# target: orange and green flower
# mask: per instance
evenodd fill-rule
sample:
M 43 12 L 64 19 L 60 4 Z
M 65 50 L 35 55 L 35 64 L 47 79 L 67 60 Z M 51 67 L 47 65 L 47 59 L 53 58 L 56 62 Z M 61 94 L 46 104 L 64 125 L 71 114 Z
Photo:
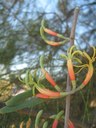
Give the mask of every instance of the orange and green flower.
M 51 98 L 51 99 L 55 98 L 59 98 L 61 96 L 60 92 L 57 92 L 50 90 L 49 89 L 37 86 L 36 87 L 39 92 L 40 93 L 36 95 L 36 97 L 43 98 Z
M 42 21 L 40 31 L 41 36 L 44 41 L 48 44 L 54 46 L 59 46 L 66 43 L 66 42 L 70 41 L 70 39 L 66 37 L 65 37 L 62 35 L 49 29 L 45 27 L 44 23 L 45 23 L 43 19 Z M 63 39 L 63 41 L 55 42 L 57 41 L 47 40 L 44 34 L 44 32 L 45 32 L 50 35 L 58 37 L 62 39 Z
M 60 91 L 61 90 L 57 84 L 52 77 L 44 68 L 43 62 L 44 60 L 44 56 L 41 56 L 40 58 L 40 62 L 41 70 L 45 76 L 45 77 L 50 84 L 58 91 Z
M 88 65 L 87 63 L 88 71 L 85 78 L 83 82 L 83 85 L 87 85 L 90 80 L 92 77 L 94 70 L 93 66 L 93 62 L 94 62 L 96 57 L 96 53 L 94 47 L 92 47 L 93 49 L 93 56 L 91 57 L 85 52 L 83 52 L 84 56 L 88 59 L 89 63 Z
M 59 121 L 59 119 L 63 116 L 64 112 L 65 111 L 61 111 L 55 116 L 55 120 L 53 121 L 52 128 L 57 128 Z
M 93 71 L 94 69 L 92 64 L 89 64 L 88 69 L 88 71 L 84 80 L 82 84 L 85 86 L 85 84 L 86 86 L 92 77 L 93 73 Z
M 71 59 L 68 59 L 67 61 L 68 73 L 70 77 L 71 81 L 75 81 L 75 75 L 73 67 L 73 64 Z

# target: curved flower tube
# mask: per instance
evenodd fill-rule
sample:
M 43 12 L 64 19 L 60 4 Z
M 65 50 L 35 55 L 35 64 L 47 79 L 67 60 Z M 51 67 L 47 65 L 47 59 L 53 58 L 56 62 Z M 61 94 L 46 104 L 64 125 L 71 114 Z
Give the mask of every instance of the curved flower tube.
M 88 69 L 88 71 L 84 80 L 82 84 L 85 86 L 86 85 L 87 85 L 93 74 L 93 69 L 94 71 L 93 66 L 90 62 Z
M 88 67 L 88 71 L 85 78 L 80 86 L 80 87 L 77 88 L 81 88 L 81 89 L 86 86 L 92 77 L 94 71 L 93 62 L 94 62 L 96 57 L 96 53 L 94 47 L 92 47 L 93 49 L 93 56 L 91 57 L 85 52 L 83 52 L 84 58 L 85 56 L 88 60 L 89 62 L 90 63 L 85 65 Z
M 49 29 L 45 27 L 45 22 L 46 21 L 42 20 L 41 25 L 45 33 L 46 32 L 48 34 L 53 35 L 51 36 L 55 36 L 65 39 L 67 39 L 62 35 Z
M 40 94 L 38 95 L 37 93 L 37 95 L 39 98 L 41 93 L 41 96 L 45 96 L 46 99 L 47 97 L 50 98 L 59 98 L 60 96 L 60 92 L 58 92 L 52 91 L 46 88 L 41 88 L 43 87 L 36 86 L 36 87 Z
M 44 60 L 44 56 L 41 56 L 40 58 L 40 62 L 41 70 L 45 76 L 48 82 L 58 91 L 60 91 L 61 90 L 57 84 L 52 77 L 44 68 L 43 62 Z
M 88 71 L 85 78 L 80 86 L 79 86 L 73 91 L 71 91 L 68 93 L 72 94 L 84 88 L 88 83 L 91 79 L 92 78 L 93 72 L 94 69 L 92 64 L 91 64 L 89 65 L 88 66 Z
M 44 26 L 44 20 L 42 20 L 41 24 L 40 33 L 43 40 L 48 44 L 54 46 L 59 46 L 68 42 L 69 40 L 70 42 L 70 39 L 66 37 L 64 37 L 64 36 L 49 29 Z M 63 39 L 63 41 L 57 42 L 49 40 L 48 41 L 44 35 L 44 31 L 45 32 L 53 36 L 56 36 Z

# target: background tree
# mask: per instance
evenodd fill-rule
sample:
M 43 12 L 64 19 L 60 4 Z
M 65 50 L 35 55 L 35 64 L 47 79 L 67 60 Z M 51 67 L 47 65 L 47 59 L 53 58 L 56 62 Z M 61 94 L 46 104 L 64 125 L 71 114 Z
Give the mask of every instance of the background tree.
M 68 37 L 70 34 L 71 25 L 74 8 L 77 6 L 80 6 L 80 11 L 76 32 L 76 39 L 75 44 L 76 44 L 78 48 L 87 50 L 91 55 L 90 45 L 92 45 L 96 46 L 96 29 L 95 24 L 96 20 L 95 19 L 96 15 L 95 12 L 96 8 L 96 4 L 95 0 L 91 0 L 87 1 L 83 0 L 79 2 L 80 1 L 73 0 L 75 1 L 65 0 L 46 0 L 45 2 L 41 0 L 1 0 L 0 3 L 0 71 L 1 69 L 0 75 L 0 79 L 7 79 L 16 84 L 16 85 L 21 84 L 18 81 L 17 76 L 26 72 L 26 69 L 32 69 L 30 70 L 38 69 L 40 68 L 39 61 L 39 59 L 40 55 L 44 53 L 46 56 L 45 66 L 50 72 L 60 85 L 63 84 L 65 85 L 64 80 L 66 80 L 66 76 L 64 73 L 65 63 L 64 61 L 60 59 L 59 54 L 62 53 L 66 52 L 67 48 L 68 48 L 69 44 L 65 44 L 67 45 L 63 47 L 63 46 L 55 48 L 48 46 L 42 39 L 40 35 L 39 29 L 40 29 L 42 19 L 46 19 L 46 26 L 51 29 Z M 96 73 L 94 72 L 92 87 L 89 92 L 93 92 L 94 96 L 90 95 L 91 99 L 95 96 L 96 96 L 94 93 L 95 89 L 94 88 L 95 84 L 94 79 L 95 79 Z M 59 41 L 58 37 L 54 39 L 54 38 L 47 35 L 47 37 L 53 40 Z M 83 101 L 79 102 L 80 103 Z

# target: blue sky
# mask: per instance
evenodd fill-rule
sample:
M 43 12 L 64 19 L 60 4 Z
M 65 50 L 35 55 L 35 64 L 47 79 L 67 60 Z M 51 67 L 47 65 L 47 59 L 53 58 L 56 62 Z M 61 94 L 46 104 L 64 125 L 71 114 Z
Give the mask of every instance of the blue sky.
M 42 6 L 43 9 L 47 12 L 54 11 L 52 12 L 56 11 L 56 7 L 58 0 L 37 0 L 37 6 Z
M 45 11 L 45 12 L 49 13 L 47 12 L 51 13 L 49 12 L 54 12 L 58 13 L 58 7 L 57 9 L 58 3 L 59 0 L 36 0 L 35 1 L 35 6 L 33 1 L 35 0 L 29 0 L 31 1 L 27 0 L 29 1 L 27 1 L 25 0 L 24 3 L 21 8 L 20 13 L 18 16 L 21 21 L 22 21 L 22 19 L 26 22 L 24 23 L 26 23 L 28 19 L 32 20 L 32 18 L 36 17 L 36 13 L 34 13 L 37 9 L 39 13 L 40 11 L 41 13 Z M 94 0 L 88 0 L 90 1 L 84 0 L 86 1 L 82 0 L 78 1 L 74 0 L 75 1 L 71 1 L 71 8 L 75 7 L 76 6 L 81 5 L 85 3 L 86 4 L 93 1 Z M 19 65 L 15 65 L 15 68 L 13 63 L 12 71 L 13 70 L 19 70 L 21 66 L 22 67 L 26 68 L 27 66 L 27 64 L 25 63 L 22 64 L 17 62 L 18 58 L 15 58 L 14 60 L 15 64 L 17 64 Z M 15 19 L 14 16 L 10 16 L 9 20 L 12 22 L 10 22 L 13 26 L 14 27 L 15 25 L 15 29 L 19 29 L 20 22 L 19 24 L 18 20 Z M 77 25 L 77 28 L 78 34 L 82 34 L 84 31 L 84 27 L 81 25 Z M 84 7 L 86 8 L 83 7 L 81 11 L 82 14 L 82 12 L 85 13 L 88 11 L 88 8 Z M 25 14 L 25 12 L 29 12 L 25 18 L 23 19 L 23 17 Z M 54 15 L 51 14 L 48 14 L 47 17 L 50 18 Z M 19 5 L 17 5 L 15 9 L 14 7 L 15 11 L 16 13 L 17 6 Z M 25 55 L 24 53 L 24 57 L 28 56 L 29 55 Z M 79 14 L 79 18 L 80 20 L 80 16 Z M 30 4 L 29 5 L 29 6 L 26 5 Z M 69 8 L 70 10 L 70 5 Z M 78 36 L 77 39 L 79 38 Z M 26 62 L 25 59 L 24 61 Z M 22 27 L 24 27 L 23 25 Z M 14 10 L 13 11 L 14 13 Z M 82 46 L 83 48 L 83 45 Z

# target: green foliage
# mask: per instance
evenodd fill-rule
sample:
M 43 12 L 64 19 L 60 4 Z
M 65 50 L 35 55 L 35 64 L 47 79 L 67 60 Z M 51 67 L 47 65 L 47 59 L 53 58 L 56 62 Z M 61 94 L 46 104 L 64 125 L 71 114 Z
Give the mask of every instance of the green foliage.
M 6 106 L 0 109 L 0 112 L 1 114 L 13 112 L 21 109 L 28 108 L 32 108 L 44 102 L 44 100 L 36 98 L 37 97 L 33 97 L 31 98 L 26 100 L 22 103 L 18 104 L 14 106 Z
M 16 96 L 15 96 L 8 100 L 5 104 L 9 107 L 15 106 L 24 102 L 27 98 L 32 97 L 32 90 L 28 90 L 28 91 L 21 93 Z

